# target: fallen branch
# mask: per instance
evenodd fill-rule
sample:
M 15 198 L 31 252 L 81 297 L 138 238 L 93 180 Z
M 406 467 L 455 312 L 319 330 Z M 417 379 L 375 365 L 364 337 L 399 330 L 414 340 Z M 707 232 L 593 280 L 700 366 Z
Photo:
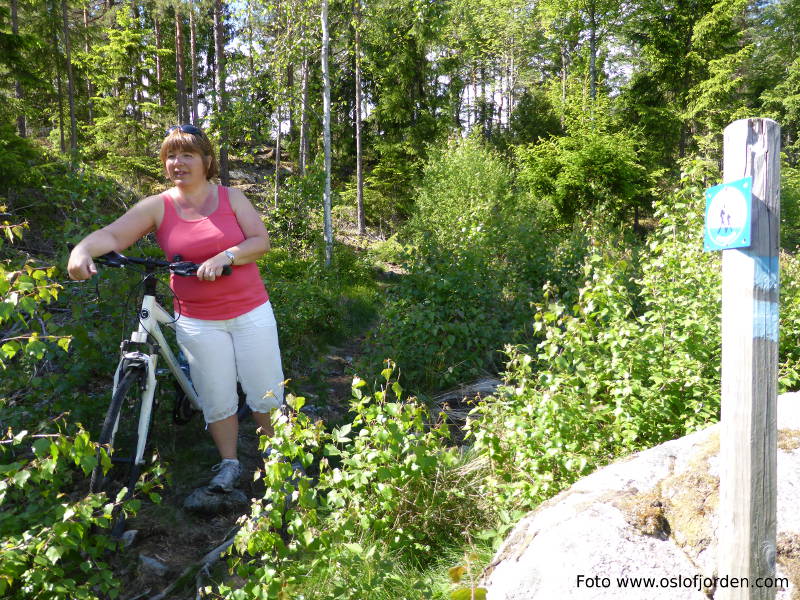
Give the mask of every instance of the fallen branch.
M 210 567 L 217 561 L 225 550 L 233 544 L 235 537 L 241 526 L 237 526 L 231 532 L 224 542 L 210 551 L 198 561 L 186 567 L 180 575 L 166 588 L 159 593 L 149 598 L 149 600 L 162 600 L 174 591 L 185 584 L 194 577 L 197 591 L 197 598 L 199 598 L 199 590 L 202 584 L 202 577 L 209 574 Z
M 47 438 L 55 438 L 62 437 L 64 434 L 35 434 L 33 435 L 28 435 L 24 437 L 32 439 Z M 16 442 L 12 439 L 7 439 L 5 440 L 0 440 L 0 444 L 12 444 Z

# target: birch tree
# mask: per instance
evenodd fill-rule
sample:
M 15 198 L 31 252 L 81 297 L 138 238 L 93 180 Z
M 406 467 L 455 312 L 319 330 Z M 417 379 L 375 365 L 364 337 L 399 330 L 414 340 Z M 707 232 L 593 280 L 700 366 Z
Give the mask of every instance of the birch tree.
M 219 125 L 219 152 L 220 180 L 223 186 L 229 186 L 227 126 L 226 122 L 227 112 L 225 57 L 224 12 L 222 0 L 215 0 L 213 9 L 214 25 L 214 37 L 216 64 L 217 104 L 217 117 Z
M 189 119 L 189 115 L 186 88 L 186 77 L 184 49 L 183 17 L 181 3 L 177 2 L 174 6 L 175 26 L 175 48 L 176 70 L 176 93 L 177 115 L 178 123 L 186 123 Z
M 325 265 L 330 267 L 332 259 L 333 240 L 331 206 L 331 135 L 330 131 L 331 115 L 330 81 L 329 66 L 329 47 L 330 41 L 328 27 L 328 0 L 322 0 L 321 22 L 322 30 L 322 39 L 321 58 L 323 81 L 323 137 L 325 180 L 323 196 L 325 253 Z
M 14 36 L 19 36 L 18 15 L 18 0 L 11 0 L 11 18 L 12 32 Z M 26 137 L 27 133 L 26 128 L 26 121 L 24 113 L 19 109 L 19 111 L 16 122 L 17 122 L 17 129 L 20 137 Z M 15 77 L 14 84 L 14 94 L 16 99 L 21 106 L 23 98 L 22 84 L 19 77 Z
M 75 92 L 74 79 L 71 56 L 71 45 L 69 27 L 69 22 L 68 5 L 67 0 L 62 0 L 61 5 L 63 36 L 67 77 L 67 83 L 68 101 L 70 120 L 70 147 L 73 157 L 77 150 L 77 124 L 75 112 Z
M 355 106 L 354 116 L 355 120 L 356 151 L 357 207 L 357 228 L 358 234 L 363 236 L 366 230 L 365 219 L 363 193 L 362 135 L 362 100 L 361 77 L 361 45 L 360 41 L 361 27 L 361 11 L 360 0 L 354 0 L 353 8 L 354 14 L 354 30 Z

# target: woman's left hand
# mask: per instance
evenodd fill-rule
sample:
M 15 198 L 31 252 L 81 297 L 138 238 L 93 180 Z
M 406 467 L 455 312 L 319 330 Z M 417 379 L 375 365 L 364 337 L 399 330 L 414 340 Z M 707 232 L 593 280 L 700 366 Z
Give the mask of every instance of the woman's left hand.
M 199 266 L 196 275 L 201 280 L 214 281 L 217 277 L 221 276 L 224 267 L 230 264 L 229 258 L 223 253 L 220 253 L 207 260 Z

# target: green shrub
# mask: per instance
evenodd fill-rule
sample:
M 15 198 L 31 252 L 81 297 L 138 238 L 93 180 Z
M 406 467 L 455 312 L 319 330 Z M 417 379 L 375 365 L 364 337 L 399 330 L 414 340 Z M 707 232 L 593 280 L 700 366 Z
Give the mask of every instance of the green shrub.
M 536 201 L 549 204 L 563 223 L 571 223 L 582 216 L 584 222 L 590 220 L 604 220 L 612 222 L 633 221 L 634 209 L 648 207 L 651 200 L 649 192 L 651 182 L 639 159 L 636 137 L 631 131 L 612 132 L 601 129 L 578 129 L 562 137 L 554 137 L 535 145 L 517 148 L 517 158 L 520 165 L 519 182 Z
M 500 219 L 502 208 L 513 202 L 513 175 L 502 159 L 490 150 L 478 138 L 450 140 L 446 145 L 432 150 L 416 198 L 416 209 L 408 228 L 413 238 L 419 243 L 424 243 L 445 252 L 457 255 L 463 251 L 473 255 L 484 254 L 489 257 L 498 245 L 498 235 L 504 224 Z
M 0 180 L 4 188 L 0 188 L 0 195 L 7 194 L 5 190 L 31 184 L 31 166 L 39 160 L 39 154 L 33 145 L 27 140 L 18 136 L 15 128 L 12 124 L 2 122 L 0 126 Z
M 321 256 L 315 255 L 305 258 L 298 257 L 281 248 L 271 249 L 260 262 L 276 316 L 284 359 L 299 361 L 306 359 L 325 344 L 333 343 L 342 337 L 359 333 L 374 320 L 380 300 L 369 265 L 353 251 L 336 244 L 331 268 L 325 267 Z
M 787 166 L 784 162 L 781 167 L 781 221 L 780 225 L 781 247 L 792 252 L 796 252 L 800 246 L 800 169 Z
M 370 333 L 367 342 L 368 351 L 362 365 L 365 370 L 387 358 L 396 359 L 405 384 L 427 391 L 443 389 L 463 381 L 477 378 L 492 370 L 500 357 L 496 350 L 501 347 L 511 327 L 513 312 L 498 280 L 493 277 L 483 259 L 464 251 L 458 257 L 446 255 L 434 256 L 430 250 L 427 256 L 419 257 L 393 290 L 377 329 Z
M 316 167 L 308 170 L 306 176 L 295 176 L 287 179 L 281 189 L 278 207 L 269 208 L 269 230 L 275 245 L 285 249 L 294 255 L 309 256 L 321 243 L 320 228 L 314 226 L 314 222 L 321 222 L 319 206 L 324 184 L 324 172 Z
M 416 211 L 404 233 L 415 244 L 415 254 L 401 257 L 409 269 L 392 291 L 379 328 L 369 337 L 367 357 L 363 364 L 363 371 L 387 358 L 396 359 L 406 385 L 425 391 L 438 390 L 495 370 L 499 356 L 495 351 L 516 332 L 525 329 L 518 317 L 546 276 L 550 262 L 549 249 L 555 246 L 537 226 L 537 206 L 521 204 L 514 192 L 513 174 L 500 157 L 477 138 L 452 140 L 432 151 L 418 191 Z
M 386 240 L 376 243 L 369 248 L 368 253 L 371 259 L 385 263 L 394 264 L 405 264 L 408 258 L 406 249 L 399 241 L 396 233 Z
M 506 384 L 497 398 L 484 400 L 475 410 L 468 429 L 476 449 L 488 455 L 495 473 L 486 483 L 486 494 L 496 494 L 510 505 L 534 506 L 604 463 L 635 450 L 645 448 L 699 429 L 718 418 L 720 381 L 720 286 L 718 254 L 703 253 L 699 234 L 703 210 L 700 179 L 686 180 L 681 190 L 657 211 L 661 222 L 648 247 L 648 253 L 627 256 L 614 249 L 596 248 L 585 262 L 584 284 L 573 307 L 551 294 L 536 307 L 535 327 L 543 337 L 534 354 L 510 347 Z
M 310 470 L 314 457 L 322 454 L 315 486 L 305 474 L 291 480 L 292 466 L 278 458 L 268 458 L 264 478 L 266 493 L 237 537 L 236 547 L 239 557 L 232 562 L 245 582 L 241 589 L 220 588 L 221 595 L 230 598 L 277 597 L 281 594 L 318 599 L 347 599 L 404 597 L 400 591 L 413 589 L 424 595 L 426 583 L 415 566 L 430 564 L 455 545 L 464 544 L 469 531 L 478 531 L 494 523 L 494 512 L 489 499 L 476 494 L 477 484 L 484 476 L 483 466 L 463 457 L 457 449 L 447 446 L 448 430 L 442 422 L 430 424 L 426 410 L 412 399 L 403 399 L 401 387 L 393 380 L 391 367 L 383 372 L 384 385 L 370 396 L 362 394 L 363 380 L 354 380 L 353 421 L 328 433 L 300 412 L 276 417 L 274 438 L 263 440 L 289 460 L 299 460 Z M 302 406 L 302 398 L 288 399 L 296 411 Z M 406 574 L 399 579 L 397 563 L 406 565 Z M 285 512 L 287 494 L 292 501 Z
M 794 391 L 800 389 L 800 345 L 798 341 L 800 337 L 800 261 L 796 253 L 788 253 L 782 252 L 780 256 L 780 302 L 779 306 L 780 314 L 779 341 L 779 392 Z
M 79 430 L 74 435 L 54 434 L 29 435 L 24 430 L 13 436 L 10 432 L 0 447 L 0 580 L 0 596 L 11 599 L 84 600 L 116 596 L 121 590 L 122 582 L 115 580 L 106 560 L 107 552 L 116 545 L 103 531 L 109 526 L 113 504 L 102 495 L 75 493 L 75 478 L 87 478 L 96 462 L 96 448 L 85 431 Z M 123 509 L 130 513 L 134 512 L 138 501 L 126 501 Z

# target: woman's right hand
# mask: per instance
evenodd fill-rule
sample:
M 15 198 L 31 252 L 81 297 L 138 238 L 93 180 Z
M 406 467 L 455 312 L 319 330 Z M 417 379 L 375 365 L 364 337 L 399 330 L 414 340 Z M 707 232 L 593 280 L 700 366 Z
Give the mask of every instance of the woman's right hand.
M 89 279 L 93 275 L 97 273 L 96 267 L 90 254 L 78 246 L 71 251 L 67 267 L 69 276 L 73 280 L 81 281 Z

